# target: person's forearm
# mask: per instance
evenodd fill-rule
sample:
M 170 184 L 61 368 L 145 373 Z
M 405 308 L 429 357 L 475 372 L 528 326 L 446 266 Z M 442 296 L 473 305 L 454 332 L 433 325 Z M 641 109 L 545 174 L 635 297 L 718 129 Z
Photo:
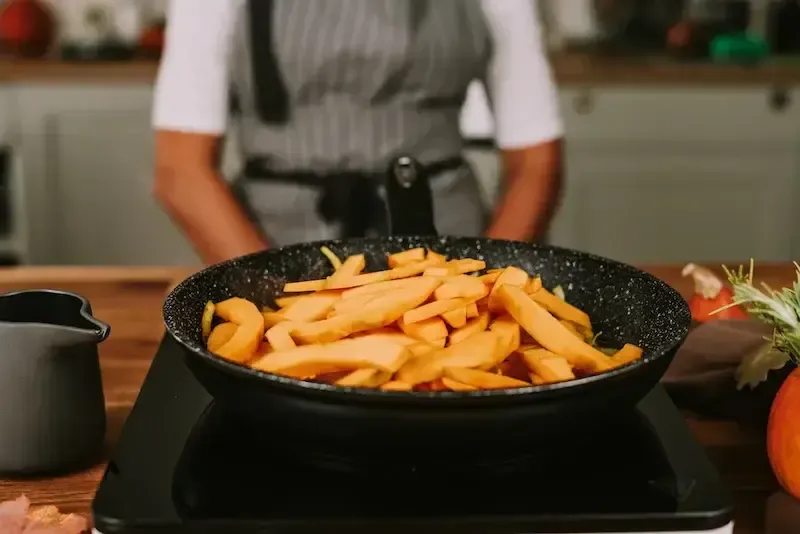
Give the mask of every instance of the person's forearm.
M 261 234 L 249 219 L 231 192 L 224 180 L 217 176 L 213 169 L 194 168 L 181 170 L 166 168 L 160 168 L 157 172 L 155 196 L 168 214 L 181 228 L 205 263 L 212 264 L 236 257 L 265 249 L 268 245 Z
M 559 202 L 561 187 L 561 141 L 556 141 L 518 150 L 503 151 L 504 175 L 502 193 L 494 212 L 493 220 L 486 235 L 491 238 L 522 241 L 538 240 L 546 234 Z

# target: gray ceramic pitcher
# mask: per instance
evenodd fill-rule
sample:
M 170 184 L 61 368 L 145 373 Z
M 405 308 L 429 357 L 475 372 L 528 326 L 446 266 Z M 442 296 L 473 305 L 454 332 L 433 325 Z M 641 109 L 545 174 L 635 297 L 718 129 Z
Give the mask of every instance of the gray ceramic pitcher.
M 106 423 L 104 400 L 97 345 L 108 337 L 111 327 L 93 317 L 88 301 L 79 295 L 53 290 L 28 290 L 0 295 L 0 475 L 25 475 L 67 471 L 84 465 L 98 453 L 104 442 Z

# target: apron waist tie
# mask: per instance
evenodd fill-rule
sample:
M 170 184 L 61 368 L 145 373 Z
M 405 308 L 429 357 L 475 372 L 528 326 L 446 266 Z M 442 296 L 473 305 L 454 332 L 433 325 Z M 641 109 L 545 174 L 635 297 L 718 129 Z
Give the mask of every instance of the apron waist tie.
M 309 171 L 293 171 L 287 172 L 271 170 L 267 158 L 247 159 L 243 173 L 244 177 L 249 180 L 280 183 L 320 189 L 322 193 L 317 206 L 317 214 L 328 223 L 341 223 L 343 237 L 364 237 L 369 229 L 384 232 L 386 223 L 385 204 L 378 191 L 385 178 L 385 173 L 367 173 L 351 171 L 320 173 Z M 423 166 L 423 171 L 431 180 L 445 172 L 460 168 L 465 164 L 464 159 L 459 156 Z

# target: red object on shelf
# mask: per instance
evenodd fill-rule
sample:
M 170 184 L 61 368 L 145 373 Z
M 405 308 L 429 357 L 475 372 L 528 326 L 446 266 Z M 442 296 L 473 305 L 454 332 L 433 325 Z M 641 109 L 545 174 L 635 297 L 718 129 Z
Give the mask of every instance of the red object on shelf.
M 17 58 L 41 58 L 49 51 L 55 37 L 55 20 L 48 7 L 39 0 L 9 0 L 0 10 L 0 46 L 3 52 Z
M 140 53 L 146 57 L 156 59 L 160 58 L 163 52 L 165 37 L 165 21 L 159 21 L 159 22 L 145 29 L 142 33 L 139 40 L 139 45 Z

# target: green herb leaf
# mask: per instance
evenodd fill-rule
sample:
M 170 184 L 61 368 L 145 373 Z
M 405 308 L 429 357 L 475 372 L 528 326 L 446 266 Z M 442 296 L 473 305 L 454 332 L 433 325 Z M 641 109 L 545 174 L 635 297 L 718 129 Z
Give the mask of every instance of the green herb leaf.
M 797 278 L 791 287 L 775 290 L 764 284 L 757 288 L 753 283 L 753 261 L 751 260 L 749 271 L 745 273 L 744 269 L 741 265 L 737 271 L 733 271 L 723 266 L 734 295 L 734 302 L 731 306 L 739 305 L 752 317 L 773 327 L 773 334 L 770 343 L 765 350 L 774 350 L 782 352 L 796 364 L 800 365 L 800 265 L 795 263 L 796 274 Z
M 595 347 L 597 346 L 597 342 L 599 338 L 602 334 L 602 332 L 596 332 L 591 339 L 589 344 Z

